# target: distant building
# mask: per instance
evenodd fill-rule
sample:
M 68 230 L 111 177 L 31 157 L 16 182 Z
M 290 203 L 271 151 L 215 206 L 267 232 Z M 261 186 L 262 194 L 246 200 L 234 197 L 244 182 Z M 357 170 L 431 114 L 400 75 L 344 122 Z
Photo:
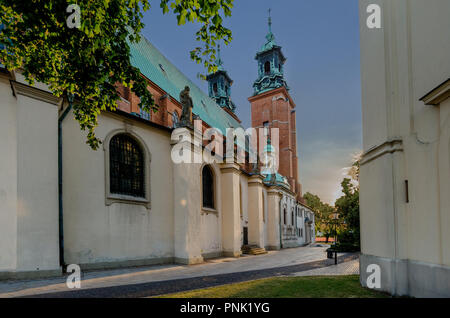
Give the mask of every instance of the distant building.
M 415 0 L 384 1 L 360 0 L 360 21 L 363 133 L 363 155 L 360 174 L 360 206 L 361 240 L 360 275 L 362 285 L 367 286 L 367 265 L 376 263 L 381 269 L 381 289 L 396 295 L 409 295 L 419 297 L 450 297 L 450 59 L 450 0 L 425 1 Z M 381 6 L 381 29 L 370 29 L 365 25 L 369 15 L 365 9 L 374 2 Z

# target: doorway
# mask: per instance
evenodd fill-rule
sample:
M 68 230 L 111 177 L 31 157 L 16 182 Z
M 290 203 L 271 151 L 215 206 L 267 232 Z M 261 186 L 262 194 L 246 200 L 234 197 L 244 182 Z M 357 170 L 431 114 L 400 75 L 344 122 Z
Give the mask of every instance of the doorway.
M 248 245 L 248 227 L 243 227 L 243 245 Z

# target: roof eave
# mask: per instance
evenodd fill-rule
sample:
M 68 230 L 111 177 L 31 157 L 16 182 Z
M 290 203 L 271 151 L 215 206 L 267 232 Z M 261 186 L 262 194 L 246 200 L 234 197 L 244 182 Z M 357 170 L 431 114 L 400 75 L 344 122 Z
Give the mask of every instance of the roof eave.
M 450 98 L 450 78 L 445 81 L 432 90 L 420 99 L 420 101 L 422 101 L 427 105 L 431 105 L 436 106 L 440 104 L 445 100 L 449 98 Z

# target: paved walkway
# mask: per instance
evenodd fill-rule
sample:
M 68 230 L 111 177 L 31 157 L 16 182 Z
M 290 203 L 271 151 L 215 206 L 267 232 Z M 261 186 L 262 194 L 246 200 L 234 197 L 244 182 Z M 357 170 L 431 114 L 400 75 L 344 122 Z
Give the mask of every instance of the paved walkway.
M 222 258 L 208 261 L 203 264 L 189 266 L 185 265 L 169 265 L 86 272 L 82 276 L 81 289 L 69 290 L 65 283 L 66 277 L 36 280 L 0 282 L 0 297 L 126 297 L 142 297 L 218 285 L 235 282 L 267 277 L 281 275 L 291 275 L 295 273 L 316 269 L 333 264 L 334 260 L 327 260 L 325 251 L 326 247 L 301 247 L 268 252 L 268 254 L 256 256 L 244 256 L 240 258 Z M 355 259 L 356 255 L 340 255 L 340 261 Z
M 333 275 L 359 275 L 359 259 L 355 259 L 347 262 L 340 263 L 335 266 L 329 266 L 321 268 L 294 273 L 292 276 L 310 276 Z

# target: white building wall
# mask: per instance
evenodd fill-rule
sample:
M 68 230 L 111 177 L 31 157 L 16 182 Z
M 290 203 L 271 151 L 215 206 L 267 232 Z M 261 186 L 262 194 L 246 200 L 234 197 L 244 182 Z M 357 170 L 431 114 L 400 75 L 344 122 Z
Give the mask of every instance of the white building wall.
M 0 154 L 0 221 L 1 242 L 0 247 L 0 277 L 26 277 L 29 272 L 36 271 L 37 275 L 47 275 L 60 272 L 58 242 L 58 145 L 57 141 L 58 135 L 57 123 L 58 111 L 56 104 L 46 99 L 50 96 L 41 85 L 41 90 L 23 85 L 23 78 L 17 73 L 17 81 L 3 75 L 0 84 L 0 93 L 2 97 L 0 101 L 0 145 L 3 150 Z M 9 79 L 14 81 L 9 83 Z
M 264 239 L 264 243 L 266 248 L 268 248 L 269 242 L 269 238 L 268 231 L 270 230 L 268 226 L 268 203 L 267 188 L 264 188 L 263 191 L 263 223 Z
M 24 96 L 18 95 L 17 116 L 18 120 L 17 139 L 18 174 L 18 199 L 17 248 L 17 270 L 25 271 L 44 270 L 53 270 L 59 268 L 58 221 L 58 138 L 57 133 L 58 111 L 56 106 Z
M 17 99 L 13 96 L 8 77 L 0 77 L 0 150 L 0 246 L 0 273 L 4 271 L 16 270 L 17 222 L 17 126 Z
M 80 131 L 78 124 L 70 114 L 63 123 L 63 181 L 65 259 L 66 263 L 86 264 L 85 267 L 105 267 L 110 263 L 116 265 L 149 264 L 156 262 L 171 262 L 174 255 L 174 234 L 172 161 L 170 157 L 170 133 L 129 119 L 110 114 L 100 114 L 96 136 L 103 140 L 114 130 L 124 129 L 139 137 L 146 145 L 151 155 L 150 172 L 150 208 L 132 203 L 114 203 L 106 206 L 105 199 L 106 187 L 105 154 L 103 149 L 93 150 L 86 144 L 85 134 Z
M 241 246 L 243 245 L 244 241 L 244 232 L 243 228 L 246 227 L 248 228 L 248 219 L 249 221 L 248 212 L 248 178 L 245 174 L 241 174 L 240 176 L 241 196 L 241 205 L 242 209 L 241 216 Z
M 220 169 L 215 163 L 210 165 L 213 170 L 214 176 L 215 212 L 211 212 L 207 210 L 203 209 L 199 212 L 201 215 L 200 231 L 202 239 L 201 252 L 204 258 L 213 257 L 217 257 L 222 255 L 222 202 L 220 193 L 222 192 L 221 175 Z M 201 172 L 200 170 L 198 175 L 199 181 L 198 187 L 202 190 L 201 177 Z
M 450 77 L 450 43 L 449 39 L 450 21 L 448 14 L 450 10 L 450 2 L 446 0 L 434 0 L 430 1 L 412 0 L 385 1 L 360 0 L 361 62 L 363 129 L 363 142 L 364 154 L 361 169 L 360 184 L 362 265 L 360 273 L 365 273 L 365 266 L 369 263 L 378 262 L 385 274 L 382 289 L 395 294 L 407 294 L 415 296 L 450 296 L 450 229 L 449 187 L 450 171 L 448 101 L 437 106 L 426 105 L 420 98 Z M 382 29 L 370 29 L 366 28 L 367 6 L 372 3 L 378 3 L 382 9 Z M 408 181 L 409 202 L 406 202 L 406 191 L 405 180 Z M 365 279 L 363 274 L 360 280 L 364 284 Z

